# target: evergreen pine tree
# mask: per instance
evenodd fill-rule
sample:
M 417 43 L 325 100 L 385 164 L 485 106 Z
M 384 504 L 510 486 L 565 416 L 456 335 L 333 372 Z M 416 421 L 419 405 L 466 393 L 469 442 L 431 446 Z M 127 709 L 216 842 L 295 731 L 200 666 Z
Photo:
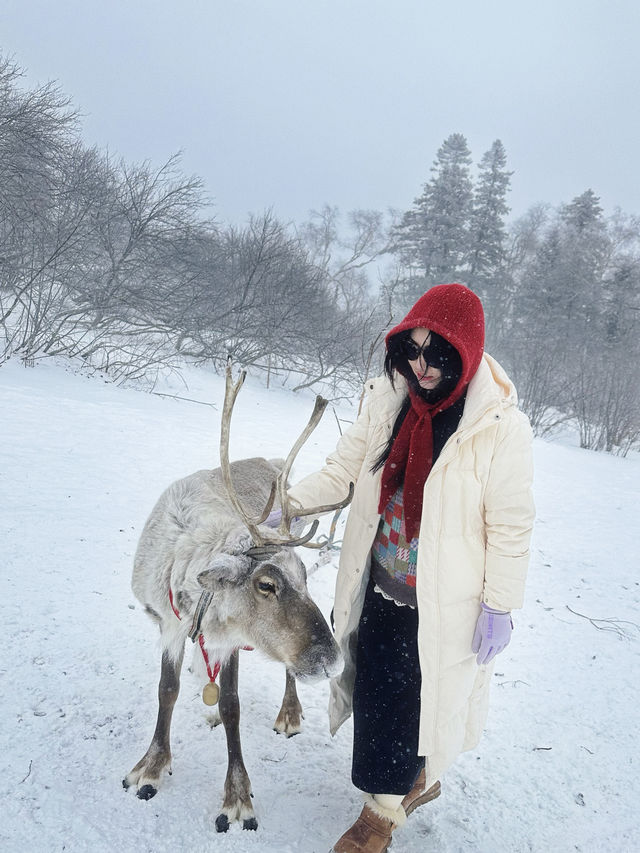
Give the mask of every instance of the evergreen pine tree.
M 571 227 L 575 228 L 577 232 L 581 233 L 596 226 L 601 228 L 602 224 L 602 209 L 599 202 L 600 200 L 590 188 L 582 194 L 574 199 L 568 205 L 564 205 L 561 209 L 561 217 L 565 223 Z
M 505 218 L 510 210 L 505 199 L 510 187 L 511 172 L 506 170 L 506 152 L 500 140 L 495 140 L 491 147 L 482 157 L 471 211 L 470 224 L 467 284 L 482 298 L 487 319 L 487 342 L 490 347 L 499 346 L 499 340 L 506 332 L 510 324 L 510 296 L 512 285 L 506 267 L 506 233 Z
M 422 195 L 415 201 L 412 209 L 405 213 L 397 232 L 399 250 L 405 264 L 416 269 L 425 277 L 420 279 L 420 286 L 458 279 L 468 253 L 469 225 L 473 197 L 470 170 L 471 157 L 465 137 L 461 134 L 451 134 L 440 147 L 431 170 L 433 177 L 425 186 Z
M 563 246 L 562 280 L 557 283 L 562 294 L 561 303 L 565 321 L 572 322 L 573 334 L 577 332 L 582 340 L 587 340 L 590 335 L 590 327 L 595 335 L 594 324 L 602 310 L 602 287 L 610 244 L 602 209 L 597 196 L 589 189 L 559 210 L 562 224 Z
M 504 261 L 506 232 L 505 219 L 510 209 L 507 204 L 506 199 L 512 173 L 506 170 L 506 152 L 500 140 L 496 140 L 483 156 L 479 166 L 479 175 L 473 201 L 470 228 L 470 251 L 468 263 L 470 276 L 488 280 L 499 271 Z

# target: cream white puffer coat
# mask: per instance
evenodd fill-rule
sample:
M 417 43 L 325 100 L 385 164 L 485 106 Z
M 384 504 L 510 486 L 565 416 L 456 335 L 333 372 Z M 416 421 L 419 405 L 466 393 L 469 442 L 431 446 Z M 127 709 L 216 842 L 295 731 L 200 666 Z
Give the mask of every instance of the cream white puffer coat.
M 419 754 L 426 756 L 428 786 L 451 765 L 461 751 L 476 747 L 486 720 L 492 664 L 478 667 L 471 645 L 481 602 L 505 612 L 522 606 L 533 521 L 531 431 L 527 417 L 518 410 L 515 389 L 500 365 L 486 353 L 469 386 L 460 425 L 444 446 L 425 483 L 418 552 L 416 588 L 419 617 L 418 641 L 422 679 Z M 301 506 L 329 504 L 342 499 L 353 481 L 355 490 L 346 525 L 335 592 L 334 614 L 336 638 L 347 661 L 342 675 L 332 680 L 329 713 L 331 734 L 350 716 L 358 626 L 369 572 L 370 550 L 379 522 L 378 504 L 382 471 L 370 472 L 387 441 L 406 390 L 405 380 L 398 376 L 395 391 L 386 376 L 366 382 L 366 404 L 354 425 L 346 431 L 323 468 L 289 489 L 289 496 Z

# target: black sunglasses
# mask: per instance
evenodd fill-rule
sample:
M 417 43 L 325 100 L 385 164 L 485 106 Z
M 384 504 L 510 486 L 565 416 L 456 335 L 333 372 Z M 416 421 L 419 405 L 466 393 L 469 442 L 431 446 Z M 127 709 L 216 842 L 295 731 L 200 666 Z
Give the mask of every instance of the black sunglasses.
M 422 356 L 427 361 L 428 355 L 434 352 L 429 353 L 430 348 L 432 345 L 432 336 L 429 335 L 425 343 L 421 346 L 416 343 L 413 339 L 409 337 L 403 340 L 401 344 L 401 348 L 402 354 L 406 357 L 408 361 L 417 361 Z

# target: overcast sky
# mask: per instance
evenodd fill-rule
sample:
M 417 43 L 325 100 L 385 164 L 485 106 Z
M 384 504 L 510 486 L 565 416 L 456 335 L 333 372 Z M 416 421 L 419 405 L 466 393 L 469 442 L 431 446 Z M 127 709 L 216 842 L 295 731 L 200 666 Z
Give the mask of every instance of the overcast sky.
M 536 202 L 560 204 L 592 187 L 609 213 L 616 205 L 630 213 L 640 213 L 640 3 L 636 0 L 439 0 L 108 0 L 3 0 L 0 9 L 0 50 L 26 69 L 26 85 L 55 80 L 82 113 L 83 140 L 134 161 L 149 159 L 157 166 L 182 149 L 184 171 L 202 176 L 219 220 L 238 222 L 271 206 L 282 219 L 300 221 L 327 202 L 345 211 L 357 208 L 406 209 L 420 192 L 441 142 L 452 132 L 465 134 L 476 163 L 496 138 L 502 139 L 513 174 L 510 202 L 515 216 Z

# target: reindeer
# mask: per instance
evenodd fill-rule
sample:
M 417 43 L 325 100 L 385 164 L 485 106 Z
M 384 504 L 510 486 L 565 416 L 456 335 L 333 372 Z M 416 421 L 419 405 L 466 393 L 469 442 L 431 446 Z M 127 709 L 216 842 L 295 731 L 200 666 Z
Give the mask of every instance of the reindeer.
M 250 780 L 243 761 L 239 732 L 238 669 L 240 647 L 255 647 L 286 666 L 285 695 L 274 728 L 290 736 L 300 730 L 301 707 L 296 693 L 295 679 L 331 677 L 341 672 L 342 657 L 328 625 L 307 592 L 305 567 L 293 549 L 295 545 L 310 545 L 318 524 L 317 518 L 307 534 L 296 539 L 291 533 L 292 516 L 315 516 L 348 504 L 354 490 L 336 507 L 290 508 L 286 493 L 288 476 L 297 453 L 319 421 L 327 403 L 319 397 L 310 420 L 285 461 L 254 458 L 229 463 L 229 437 L 232 408 L 245 376 L 244 371 L 235 384 L 228 364 L 220 443 L 221 468 L 202 470 L 172 484 L 159 499 L 144 526 L 135 555 L 132 582 L 133 592 L 160 629 L 162 652 L 157 723 L 149 749 L 122 781 L 126 790 L 135 784 L 138 798 L 150 799 L 157 793 L 164 770 L 171 772 L 170 724 L 179 689 L 186 637 L 199 644 L 210 679 L 202 694 L 206 704 L 217 704 L 227 740 L 228 763 L 222 808 L 215 822 L 217 832 L 226 832 L 233 821 L 242 821 L 243 829 L 257 829 Z M 283 516 L 277 530 L 263 525 L 277 500 Z

